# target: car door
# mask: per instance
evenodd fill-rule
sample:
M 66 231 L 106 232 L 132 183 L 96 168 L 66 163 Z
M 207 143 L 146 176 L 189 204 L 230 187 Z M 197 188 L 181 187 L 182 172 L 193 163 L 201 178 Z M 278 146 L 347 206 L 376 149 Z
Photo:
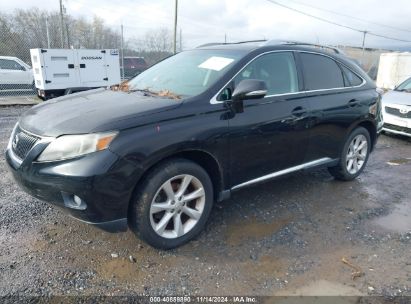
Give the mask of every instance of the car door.
M 20 64 L 14 60 L 8 59 L 0 59 L 1 77 L 1 84 L 16 84 L 20 85 L 23 84 L 27 84 L 27 78 L 26 69 Z
M 234 113 L 229 122 L 229 129 L 231 186 L 235 188 L 242 186 L 246 183 L 253 183 L 255 179 L 264 178 L 276 172 L 301 164 L 304 158 L 304 147 L 308 145 L 309 135 L 307 120 L 308 105 L 305 100 L 299 97 L 299 73 L 296 66 L 293 51 L 269 52 L 258 56 L 247 65 L 235 76 L 231 85 L 235 87 L 243 79 L 257 79 L 265 81 L 268 89 L 267 94 L 264 98 L 253 100 L 243 100 L 243 113 Z
M 303 52 L 299 53 L 304 77 L 305 91 L 304 96 L 309 104 L 311 110 L 310 115 L 310 143 L 307 150 L 306 157 L 306 161 L 327 157 L 334 159 L 339 157 L 348 129 L 354 121 L 361 119 L 361 116 L 368 114 L 367 100 L 371 97 L 368 93 L 359 88 L 363 83 L 363 79 L 343 65 L 331 58 L 323 54 Z

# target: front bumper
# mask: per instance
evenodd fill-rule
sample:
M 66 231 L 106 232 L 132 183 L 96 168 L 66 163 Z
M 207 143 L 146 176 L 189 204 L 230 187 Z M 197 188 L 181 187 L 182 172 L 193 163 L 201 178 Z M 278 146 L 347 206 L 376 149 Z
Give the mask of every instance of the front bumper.
M 52 162 L 38 162 L 34 161 L 41 151 L 32 150 L 23 162 L 17 163 L 10 149 L 4 155 L 14 178 L 24 191 L 37 198 L 51 203 L 68 211 L 71 216 L 88 223 L 96 225 L 108 231 L 123 231 L 127 229 L 127 216 L 128 206 L 134 185 L 129 178 L 130 169 L 120 157 L 108 150 L 92 153 L 75 159 Z M 83 211 L 67 207 L 67 196 L 79 196 L 86 203 L 86 207 Z
M 384 122 L 383 129 L 381 130 L 396 134 L 411 137 L 411 118 L 400 117 L 398 116 L 387 113 L 384 107 L 383 116 L 383 120 Z
M 384 126 L 382 130 L 387 132 L 395 134 L 404 136 L 411 137 L 411 128 L 400 127 L 400 126 L 389 124 L 384 124 Z

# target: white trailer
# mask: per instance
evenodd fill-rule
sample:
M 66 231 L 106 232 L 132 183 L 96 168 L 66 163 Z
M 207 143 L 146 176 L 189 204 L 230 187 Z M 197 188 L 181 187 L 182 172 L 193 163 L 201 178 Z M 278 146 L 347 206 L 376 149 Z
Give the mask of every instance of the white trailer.
M 384 89 L 392 89 L 409 77 L 411 76 L 411 53 L 407 52 L 395 52 L 391 53 L 384 53 L 380 55 L 379 65 L 377 77 L 377 87 Z
M 119 53 L 117 49 L 98 49 L 94 50 L 88 49 L 41 49 L 39 48 L 30 50 L 35 85 L 38 96 L 45 100 L 51 98 L 63 95 L 95 88 L 104 87 L 121 83 L 120 74 L 120 68 Z

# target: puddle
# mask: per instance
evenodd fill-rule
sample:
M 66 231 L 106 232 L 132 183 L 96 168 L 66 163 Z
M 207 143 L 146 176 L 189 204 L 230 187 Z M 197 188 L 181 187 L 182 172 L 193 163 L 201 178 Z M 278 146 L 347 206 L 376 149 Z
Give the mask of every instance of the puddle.
M 405 164 L 411 161 L 411 158 L 399 158 L 401 159 L 396 159 L 388 161 L 387 164 L 389 165 L 396 166 L 400 165 Z
M 278 231 L 285 226 L 291 221 L 291 218 L 282 219 L 276 220 L 270 223 L 263 222 L 263 219 L 253 218 L 241 223 L 237 223 L 228 225 L 227 234 L 228 244 L 233 245 L 238 245 L 245 241 L 249 239 L 254 239 L 258 240 L 271 235 Z
M 373 221 L 375 225 L 376 224 L 381 227 L 395 232 L 401 233 L 405 233 L 411 231 L 411 201 L 398 204 L 392 212 L 386 216 L 381 217 Z
M 342 284 L 325 280 L 319 280 L 311 282 L 310 284 L 301 287 L 295 290 L 291 295 L 296 296 L 358 296 L 365 295 L 358 290 L 359 289 Z M 332 303 L 357 303 L 357 299 L 350 299 L 354 302 L 347 302 L 348 299 L 340 299 L 344 302 L 339 302 L 334 297 Z M 290 302 L 283 302 L 286 303 L 292 303 Z M 286 293 L 289 294 L 289 292 Z
M 141 268 L 140 270 L 137 263 L 132 263 L 127 259 L 121 258 L 117 258 L 104 263 L 98 271 L 102 277 L 108 280 L 115 278 L 117 279 L 131 281 L 138 280 L 142 273 Z
M 263 255 L 259 260 L 254 263 L 250 262 L 246 262 L 244 265 L 244 268 L 248 273 L 262 277 L 265 275 L 271 276 L 280 276 L 286 272 L 286 265 L 283 260 L 275 256 Z

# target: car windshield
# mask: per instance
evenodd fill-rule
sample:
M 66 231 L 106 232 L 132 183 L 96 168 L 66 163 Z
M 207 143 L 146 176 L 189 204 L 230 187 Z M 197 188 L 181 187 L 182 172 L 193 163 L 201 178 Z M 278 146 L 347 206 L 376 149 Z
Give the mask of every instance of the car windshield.
M 200 94 L 210 87 L 237 61 L 244 55 L 245 51 L 231 50 L 198 50 L 185 51 L 164 60 L 148 69 L 129 81 L 128 85 L 129 91 L 144 91 L 163 96 L 178 97 L 180 98 L 194 96 Z
M 399 85 L 395 90 L 398 91 L 410 91 L 411 93 L 411 78 L 408 79 Z

